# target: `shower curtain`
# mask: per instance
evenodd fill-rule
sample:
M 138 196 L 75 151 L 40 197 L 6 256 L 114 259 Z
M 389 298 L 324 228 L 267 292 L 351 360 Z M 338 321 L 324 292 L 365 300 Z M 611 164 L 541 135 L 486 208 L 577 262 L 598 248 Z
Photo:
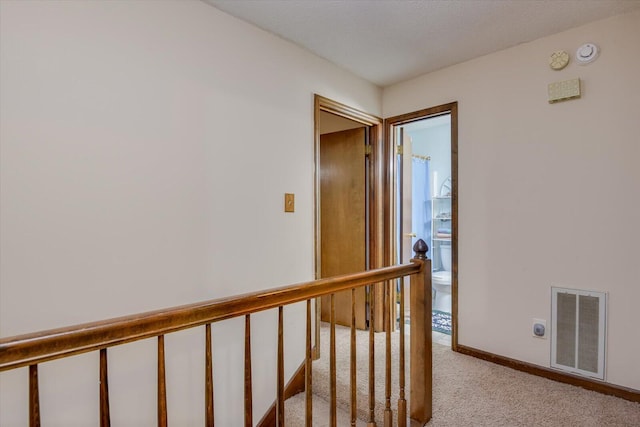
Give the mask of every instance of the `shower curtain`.
M 429 247 L 427 255 L 431 259 L 432 217 L 431 190 L 430 179 L 430 161 L 426 159 L 417 157 L 412 157 L 412 230 L 417 234 L 412 240 L 412 246 L 419 239 L 423 239 Z

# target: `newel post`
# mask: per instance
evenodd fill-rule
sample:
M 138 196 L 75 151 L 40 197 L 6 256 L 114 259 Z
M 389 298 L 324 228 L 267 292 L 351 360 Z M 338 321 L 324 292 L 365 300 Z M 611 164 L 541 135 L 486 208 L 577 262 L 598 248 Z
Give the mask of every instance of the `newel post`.
M 420 238 L 413 246 L 415 257 L 410 261 L 422 264 L 421 270 L 410 277 L 410 406 L 410 416 L 411 426 L 424 426 L 432 417 L 432 313 L 431 260 L 425 256 L 429 246 Z

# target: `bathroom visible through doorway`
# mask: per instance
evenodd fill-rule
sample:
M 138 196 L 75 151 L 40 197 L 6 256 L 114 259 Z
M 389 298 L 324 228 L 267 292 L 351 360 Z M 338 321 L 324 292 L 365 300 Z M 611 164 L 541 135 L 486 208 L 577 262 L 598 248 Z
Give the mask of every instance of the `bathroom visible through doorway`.
M 433 330 L 437 332 L 452 335 L 452 348 L 457 344 L 456 321 L 457 315 L 457 106 L 455 103 L 394 118 L 388 119 L 389 133 L 395 148 L 395 175 L 396 179 L 395 218 L 396 261 L 400 263 L 409 262 L 415 242 L 421 238 L 430 247 L 427 256 L 432 260 Z M 406 299 L 410 292 L 405 292 Z M 410 306 L 405 300 L 405 307 Z M 407 318 L 411 313 L 405 313 Z

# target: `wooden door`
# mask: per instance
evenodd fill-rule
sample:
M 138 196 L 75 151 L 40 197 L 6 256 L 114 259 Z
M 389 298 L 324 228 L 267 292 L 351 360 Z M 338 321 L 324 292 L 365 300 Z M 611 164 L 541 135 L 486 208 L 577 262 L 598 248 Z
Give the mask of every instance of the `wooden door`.
M 320 230 L 321 264 L 320 274 L 322 278 L 362 271 L 366 269 L 366 208 L 365 127 L 321 135 L 320 140 Z M 335 295 L 335 303 L 336 323 L 351 326 L 351 291 L 345 291 Z M 356 316 L 356 328 L 366 329 L 366 295 L 364 286 L 356 290 L 355 310 Z M 321 304 L 321 320 L 330 321 L 330 297 L 323 297 Z

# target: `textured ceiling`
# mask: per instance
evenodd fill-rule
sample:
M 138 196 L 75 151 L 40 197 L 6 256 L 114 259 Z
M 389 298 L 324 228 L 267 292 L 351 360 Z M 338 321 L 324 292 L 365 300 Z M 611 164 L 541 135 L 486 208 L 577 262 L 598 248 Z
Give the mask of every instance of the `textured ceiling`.
M 593 21 L 640 8 L 640 0 L 220 0 L 202 0 L 217 8 L 295 43 L 320 56 L 380 86 L 387 86 L 432 71 Z

